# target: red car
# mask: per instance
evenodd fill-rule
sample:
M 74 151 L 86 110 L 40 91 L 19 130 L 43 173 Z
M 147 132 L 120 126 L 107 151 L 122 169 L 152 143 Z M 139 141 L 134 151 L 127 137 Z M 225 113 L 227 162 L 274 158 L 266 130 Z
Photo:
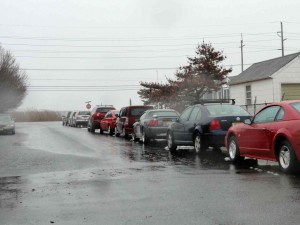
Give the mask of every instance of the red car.
M 116 123 L 117 117 L 119 113 L 119 111 L 117 110 L 109 110 L 101 121 L 100 124 L 100 134 L 101 134 L 105 131 L 107 131 L 111 136 L 112 134 L 113 136 Z
M 235 162 L 242 160 L 246 157 L 268 160 L 278 161 L 282 171 L 288 173 L 293 172 L 300 169 L 299 163 L 300 161 L 300 100 L 292 100 L 290 101 L 285 101 L 271 104 L 265 107 L 261 110 L 250 120 L 245 120 L 245 122 L 231 127 L 228 132 L 225 138 L 225 142 L 230 159 Z
M 103 119 L 107 112 L 111 110 L 115 110 L 115 108 L 111 105 L 98 105 L 94 107 L 91 112 L 91 116 L 89 118 L 87 126 L 87 130 L 90 132 L 95 133 L 95 129 L 100 129 L 100 123 L 102 119 Z

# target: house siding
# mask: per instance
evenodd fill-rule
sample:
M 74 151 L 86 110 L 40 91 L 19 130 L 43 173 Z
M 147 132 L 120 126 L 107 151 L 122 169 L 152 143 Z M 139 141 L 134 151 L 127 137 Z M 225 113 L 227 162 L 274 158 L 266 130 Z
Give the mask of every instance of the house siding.
M 253 82 L 249 82 L 241 84 L 235 85 L 231 85 L 230 88 L 230 98 L 236 99 L 236 104 L 239 105 L 246 105 L 246 87 L 247 85 L 251 85 L 252 99 L 252 104 L 254 104 L 255 98 L 256 96 L 256 102 L 257 104 L 261 104 L 273 102 L 273 91 L 274 93 L 272 79 L 265 79 L 267 80 L 262 80 Z
M 300 58 L 299 56 L 296 58 L 285 67 L 280 70 L 273 75 L 272 76 L 274 84 L 274 101 L 280 101 L 283 95 L 281 85 L 284 84 L 300 84 Z

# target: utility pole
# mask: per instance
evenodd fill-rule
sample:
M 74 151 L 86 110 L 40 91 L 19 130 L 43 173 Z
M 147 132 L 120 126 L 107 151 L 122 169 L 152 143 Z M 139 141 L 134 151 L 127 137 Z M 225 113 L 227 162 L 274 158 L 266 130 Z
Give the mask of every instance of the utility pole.
M 241 68 L 242 72 L 244 71 L 244 67 L 243 64 L 244 66 L 243 59 L 243 48 L 245 45 L 243 43 L 243 37 L 241 33 L 241 46 L 240 44 L 241 52 Z
M 277 32 L 278 35 L 281 39 L 281 49 L 278 49 L 282 51 L 282 58 L 284 55 L 284 41 L 287 39 L 284 39 L 283 34 L 283 24 L 284 23 L 280 22 L 281 26 L 281 31 Z

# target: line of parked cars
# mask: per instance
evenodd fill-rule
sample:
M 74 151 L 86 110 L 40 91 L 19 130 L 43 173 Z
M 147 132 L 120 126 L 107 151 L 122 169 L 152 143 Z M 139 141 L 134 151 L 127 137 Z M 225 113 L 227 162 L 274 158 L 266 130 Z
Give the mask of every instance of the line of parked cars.
M 89 111 L 68 111 L 70 112 L 66 112 L 66 113 L 62 118 L 62 124 L 63 126 L 80 127 L 86 127 L 91 114 Z
M 153 139 L 166 139 L 169 150 L 175 152 L 178 146 L 193 146 L 196 153 L 202 152 L 210 147 L 218 151 L 225 146 L 228 154 L 232 162 L 242 162 L 245 157 L 268 160 L 278 161 L 282 171 L 288 173 L 300 169 L 300 100 L 296 101 L 287 101 L 271 104 L 266 106 L 253 117 L 245 110 L 241 107 L 234 104 L 234 100 L 222 100 L 220 101 L 204 101 L 188 107 L 180 114 L 176 110 L 170 109 L 154 109 L 153 106 L 127 106 L 117 110 L 112 106 L 95 106 L 89 117 L 87 123 L 87 131 L 94 133 L 96 129 L 99 129 L 101 134 L 106 132 L 117 137 L 127 137 L 131 136 L 132 140 L 141 142 L 147 145 Z M 72 123 L 64 120 L 63 125 L 67 123 Z

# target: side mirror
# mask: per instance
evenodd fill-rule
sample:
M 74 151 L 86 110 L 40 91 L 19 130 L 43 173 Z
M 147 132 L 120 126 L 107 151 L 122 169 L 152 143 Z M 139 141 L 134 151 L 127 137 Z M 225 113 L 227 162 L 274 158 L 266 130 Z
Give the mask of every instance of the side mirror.
M 248 125 L 251 125 L 251 120 L 250 119 L 246 119 L 245 121 L 244 119 L 244 123 Z

